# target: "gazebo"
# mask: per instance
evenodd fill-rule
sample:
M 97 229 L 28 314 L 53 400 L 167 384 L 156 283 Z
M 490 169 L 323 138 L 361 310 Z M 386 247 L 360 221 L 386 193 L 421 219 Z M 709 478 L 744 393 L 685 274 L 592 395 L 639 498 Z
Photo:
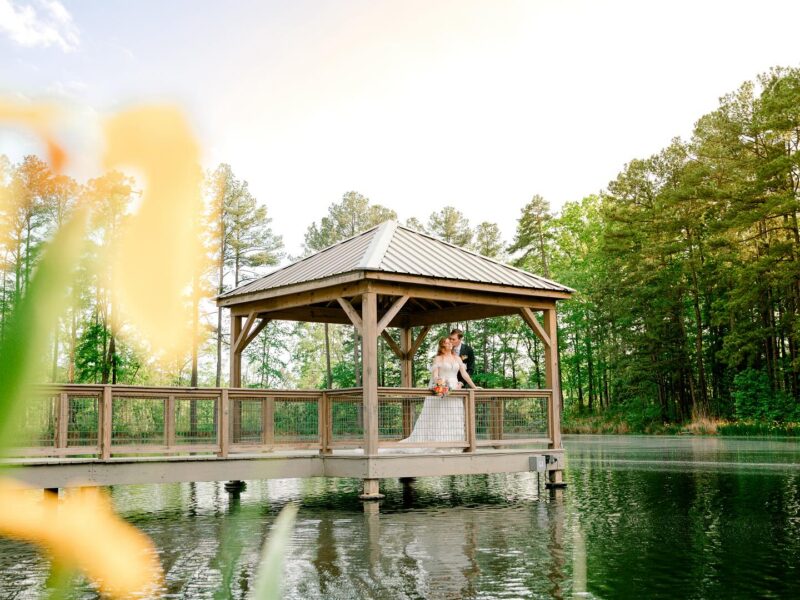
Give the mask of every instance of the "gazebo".
M 560 485 L 563 461 L 560 427 L 560 402 L 556 302 L 570 297 L 573 289 L 404 227 L 393 221 L 388 221 L 219 296 L 216 304 L 230 309 L 230 387 L 240 389 L 242 353 L 271 319 L 353 325 L 362 339 L 362 387 L 345 391 L 350 399 L 357 397 L 363 439 L 356 445 L 361 448 L 359 475 L 364 479 L 364 497 L 377 497 L 380 477 L 504 471 L 513 463 L 515 470 L 540 469 L 548 472 L 550 485 Z M 426 391 L 412 388 L 412 361 L 433 325 L 516 314 L 536 333 L 544 346 L 546 390 L 461 390 L 465 405 L 466 427 L 459 454 L 436 454 L 442 444 L 431 444 L 431 452 L 418 455 L 391 455 L 398 442 L 381 431 L 381 419 L 395 407 L 402 412 L 402 433 L 407 433 L 414 420 L 414 402 L 419 403 Z M 546 437 L 530 435 L 520 427 L 511 432 L 509 405 L 524 398 L 535 399 L 546 417 Z M 401 362 L 401 388 L 378 388 L 378 338 L 382 336 Z M 320 413 L 324 452 L 332 455 L 337 447 L 348 446 L 337 440 L 333 412 L 337 398 L 344 398 L 342 390 L 327 390 Z M 513 425 L 524 422 L 535 410 L 531 407 L 519 409 Z M 515 447 L 516 462 L 497 449 Z M 399 343 L 389 333 L 387 328 L 399 328 Z M 529 448 L 539 442 L 544 449 Z

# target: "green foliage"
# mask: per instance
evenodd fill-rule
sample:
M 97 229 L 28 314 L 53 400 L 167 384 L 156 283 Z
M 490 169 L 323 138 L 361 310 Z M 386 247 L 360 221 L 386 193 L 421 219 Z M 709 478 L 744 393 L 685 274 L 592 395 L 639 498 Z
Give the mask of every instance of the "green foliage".
M 752 369 L 745 369 L 736 375 L 734 379 L 732 394 L 735 410 L 734 414 L 737 419 L 744 420 L 769 421 L 781 422 L 788 421 L 800 421 L 800 404 L 796 403 L 784 390 L 774 390 L 770 385 L 769 378 L 765 372 Z
M 467 218 L 459 211 L 451 206 L 446 206 L 437 212 L 431 214 L 427 225 L 427 232 L 449 243 L 463 247 L 469 247 L 472 241 L 473 234 Z
M 309 226 L 305 235 L 305 252 L 308 254 L 325 248 L 388 220 L 393 220 L 397 218 L 396 213 L 392 210 L 377 204 L 370 204 L 369 199 L 355 191 L 344 193 L 341 202 L 330 205 L 327 216 Z

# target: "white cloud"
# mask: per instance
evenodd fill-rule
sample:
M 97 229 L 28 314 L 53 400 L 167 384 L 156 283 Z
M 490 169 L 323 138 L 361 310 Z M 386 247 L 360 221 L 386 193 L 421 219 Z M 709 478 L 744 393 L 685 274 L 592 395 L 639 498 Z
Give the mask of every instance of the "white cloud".
M 78 30 L 69 12 L 58 0 L 37 0 L 35 4 L 21 4 L 12 0 L 0 0 L 0 32 L 5 33 L 13 41 L 25 47 L 49 47 L 55 45 L 66 51 L 74 50 L 79 44 Z

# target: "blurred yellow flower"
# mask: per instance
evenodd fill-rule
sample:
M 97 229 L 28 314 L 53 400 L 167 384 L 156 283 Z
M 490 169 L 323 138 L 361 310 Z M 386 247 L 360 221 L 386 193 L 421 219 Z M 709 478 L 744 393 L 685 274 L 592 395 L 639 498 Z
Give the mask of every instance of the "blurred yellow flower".
M 10 479 L 0 479 L 0 534 L 9 537 L 33 543 L 48 550 L 55 561 L 62 565 L 80 569 L 99 587 L 102 593 L 117 598 L 124 598 L 136 594 L 146 594 L 161 582 L 162 574 L 155 548 L 147 536 L 115 515 L 105 494 L 96 488 L 87 488 L 59 500 L 55 495 L 45 494 L 40 502 L 31 499 L 30 488 Z
M 155 349 L 173 352 L 185 350 L 189 343 L 189 330 L 182 316 L 185 309 L 184 295 L 189 288 L 202 252 L 200 221 L 203 210 L 201 190 L 202 178 L 199 150 L 188 124 L 180 112 L 174 108 L 153 106 L 134 109 L 120 113 L 109 120 L 105 127 L 107 146 L 104 158 L 106 168 L 129 166 L 138 170 L 145 184 L 141 205 L 122 232 L 113 258 L 114 294 L 125 317 L 142 332 Z

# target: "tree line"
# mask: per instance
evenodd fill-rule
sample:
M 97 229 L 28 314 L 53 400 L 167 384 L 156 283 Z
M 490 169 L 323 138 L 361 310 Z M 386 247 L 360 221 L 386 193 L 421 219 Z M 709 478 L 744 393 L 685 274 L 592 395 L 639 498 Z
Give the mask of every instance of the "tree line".
M 718 109 L 698 119 L 690 140 L 675 139 L 655 156 L 631 160 L 601 193 L 565 203 L 559 212 L 552 211 L 547 200 L 536 194 L 521 210 L 513 238 L 505 241 L 496 222 L 473 223 L 452 205 L 404 223 L 411 228 L 576 288 L 574 298 L 560 303 L 559 331 L 562 385 L 566 409 L 573 414 L 618 413 L 676 423 L 700 416 L 771 420 L 800 420 L 800 357 L 798 353 L 800 290 L 800 236 L 797 219 L 800 178 L 800 70 L 776 68 L 722 97 Z M 0 195 L 15 195 L 17 203 L 0 203 L 0 337 L 7 314 L 24 293 L 42 247 L 78 202 L 91 207 L 92 227 L 68 313 L 56 318 L 47 376 L 54 381 L 140 384 L 223 385 L 227 378 L 227 320 L 210 299 L 266 272 L 285 258 L 281 236 L 273 231 L 267 209 L 227 164 L 206 173 L 205 258 L 187 295 L 186 320 L 194 335 L 191 353 L 155 361 L 130 328 L 115 315 L 108 265 L 98 264 L 99 250 L 112 247 L 139 195 L 134 180 L 116 171 L 82 183 L 54 173 L 36 156 L 28 156 L 16 164 L 0 157 Z M 343 387 L 359 384 L 359 339 L 351 326 L 271 322 L 245 351 L 244 384 L 262 387 Z M 431 333 L 431 341 L 456 324 L 464 329 L 478 356 L 476 382 L 487 387 L 536 387 L 544 384 L 543 350 L 536 336 L 516 317 L 502 317 L 447 325 Z M 347 192 L 305 230 L 303 254 L 315 252 L 398 215 L 356 192 Z M 379 342 L 379 376 L 381 385 L 399 385 L 399 365 L 382 338 Z M 429 357 L 421 351 L 414 366 L 418 383 L 425 383 Z

